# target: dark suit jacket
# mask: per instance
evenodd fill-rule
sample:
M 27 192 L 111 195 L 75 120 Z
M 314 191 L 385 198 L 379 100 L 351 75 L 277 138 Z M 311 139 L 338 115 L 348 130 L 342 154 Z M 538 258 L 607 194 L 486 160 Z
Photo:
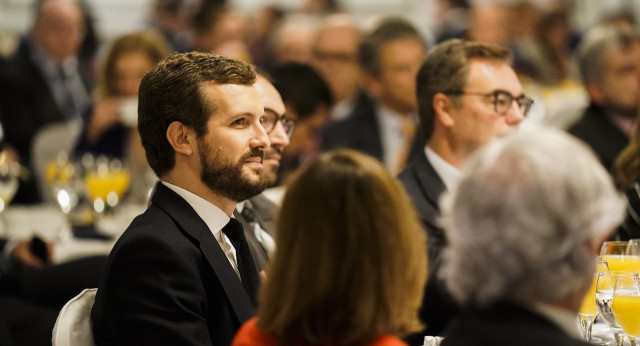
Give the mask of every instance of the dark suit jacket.
M 375 102 L 368 97 L 364 101 L 360 102 L 358 106 L 351 115 L 344 119 L 328 125 L 323 132 L 320 144 L 320 148 L 322 152 L 340 148 L 350 148 L 367 154 L 383 162 L 384 150 L 381 137 L 380 125 L 376 113 Z M 416 132 L 415 141 L 409 154 L 408 162 L 419 154 L 420 150 L 424 147 L 424 142 L 419 127 Z
M 629 137 L 624 133 L 608 119 L 603 108 L 592 103 L 584 112 L 581 118 L 567 130 L 568 132 L 585 142 L 595 152 L 597 157 L 608 171 L 612 170 L 616 158 L 629 142 Z
M 113 248 L 103 271 L 92 313 L 93 330 L 96 345 L 229 345 L 241 324 L 254 315 L 254 308 L 233 268 L 211 232 L 204 222 L 184 199 L 159 182 L 149 208 L 134 220 Z
M 441 195 L 447 188 L 427 159 L 423 148 L 422 153 L 414 158 L 398 177 L 405 188 L 413 204 L 427 231 L 427 241 L 429 256 L 429 275 L 423 298 L 423 302 L 419 314 L 421 319 L 426 325 L 426 329 L 409 337 L 406 341 L 411 345 L 422 345 L 422 336 L 427 335 L 442 335 L 444 329 L 447 325 L 459 312 L 459 308 L 449 293 L 442 280 L 437 277 L 441 263 L 441 251 L 446 244 L 444 231 L 439 225 L 438 220 L 440 213 L 438 202 Z
M 260 225 L 269 235 L 274 236 L 275 220 L 275 216 L 278 206 L 263 195 L 260 194 L 248 200 L 249 201 Z M 241 222 L 245 230 L 245 234 L 256 266 L 257 270 L 261 271 L 265 269 L 267 262 L 269 258 L 260 244 L 247 220 L 241 214 L 234 210 L 234 215 L 237 220 Z
M 513 304 L 507 303 L 496 303 L 490 307 L 475 311 L 465 315 L 455 322 L 447 332 L 441 346 L 448 346 L 533 346 L 584 346 L 589 345 L 568 335 L 558 327 L 541 315 Z
M 23 41 L 14 55 L 0 66 L 0 120 L 4 130 L 5 140 L 13 146 L 20 156 L 22 164 L 31 168 L 31 147 L 35 133 L 45 125 L 66 119 L 58 107 L 43 75 L 31 59 L 30 47 L 27 41 Z M 22 183 L 14 199 L 14 203 L 34 203 L 40 200 L 33 178 L 30 182 Z

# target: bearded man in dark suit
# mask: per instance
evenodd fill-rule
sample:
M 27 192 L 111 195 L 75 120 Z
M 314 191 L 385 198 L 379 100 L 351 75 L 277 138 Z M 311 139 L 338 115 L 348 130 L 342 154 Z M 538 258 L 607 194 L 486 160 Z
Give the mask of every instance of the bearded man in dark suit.
M 269 138 L 263 126 L 264 108 L 254 84 L 256 79 L 254 68 L 250 65 L 216 55 L 201 53 L 185 53 L 167 58 L 145 76 L 140 86 L 138 127 L 149 164 L 160 179 L 147 211 L 135 219 L 115 245 L 105 266 L 92 312 L 94 338 L 97 345 L 127 344 L 180 345 L 228 345 L 241 324 L 253 315 L 259 278 L 239 222 L 232 218 L 236 203 L 258 194 L 267 186 L 268 180 L 262 166 L 264 150 L 270 146 Z

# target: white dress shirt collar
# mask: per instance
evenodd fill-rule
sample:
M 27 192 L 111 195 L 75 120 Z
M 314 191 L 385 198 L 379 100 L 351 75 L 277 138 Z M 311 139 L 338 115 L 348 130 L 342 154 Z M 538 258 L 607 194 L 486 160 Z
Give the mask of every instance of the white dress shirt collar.
M 459 182 L 462 177 L 462 172 L 457 168 L 453 166 L 447 162 L 441 157 L 436 153 L 427 145 L 425 148 L 425 154 L 427 159 L 443 182 L 448 190 L 451 191 L 454 186 Z
M 403 125 L 406 118 L 408 116 L 416 123 L 415 114 L 405 115 L 397 113 L 381 104 L 377 103 L 376 106 L 376 110 L 375 114 L 377 115 L 383 151 L 383 161 L 385 166 L 391 171 L 396 163 L 397 158 L 400 153 L 405 150 L 404 146 L 406 142 L 405 135 L 403 129 Z
M 237 264 L 236 252 L 231 242 L 221 230 L 229 222 L 230 217 L 223 211 L 220 208 L 199 196 L 178 186 L 162 181 L 164 185 L 176 193 L 188 203 L 205 223 L 222 249 L 236 273 L 239 276 Z

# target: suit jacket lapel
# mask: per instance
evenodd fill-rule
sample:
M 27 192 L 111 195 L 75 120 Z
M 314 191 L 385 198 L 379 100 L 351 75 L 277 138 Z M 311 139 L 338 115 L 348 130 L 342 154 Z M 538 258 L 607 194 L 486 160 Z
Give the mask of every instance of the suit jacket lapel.
M 425 202 L 435 209 L 439 211 L 438 202 L 440 195 L 447 189 L 442 180 L 429 162 L 423 150 L 422 155 L 417 156 L 410 168 L 410 171 L 413 177 L 416 181 L 425 199 Z M 423 210 L 418 212 L 423 215 Z
M 250 199 L 253 208 L 256 212 L 256 216 L 262 228 L 270 235 L 274 236 L 275 219 L 275 215 L 277 211 L 278 206 L 262 194 L 260 194 Z
M 156 186 L 155 192 L 152 198 L 152 202 L 169 214 L 180 226 L 189 237 L 199 246 L 207 261 L 214 271 L 223 288 L 228 299 L 240 323 L 243 323 L 255 314 L 253 306 L 243 287 L 241 282 L 226 256 L 211 232 L 204 222 L 187 202 L 169 188 L 158 182 Z

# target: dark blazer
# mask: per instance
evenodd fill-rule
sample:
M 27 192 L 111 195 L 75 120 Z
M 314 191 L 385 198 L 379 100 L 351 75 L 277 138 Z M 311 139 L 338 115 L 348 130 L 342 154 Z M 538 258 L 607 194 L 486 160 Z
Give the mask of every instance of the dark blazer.
M 328 125 L 323 131 L 320 146 L 321 151 L 323 152 L 339 148 L 349 148 L 363 152 L 381 161 L 383 158 L 383 150 L 378 122 L 375 110 L 374 101 L 367 97 L 354 109 L 353 113 L 344 119 Z
M 328 125 L 324 130 L 321 139 L 320 146 L 320 150 L 324 152 L 340 148 L 350 148 L 367 154 L 383 162 L 384 150 L 381 137 L 380 125 L 376 113 L 375 102 L 369 98 L 364 99 L 366 100 L 358 102 L 358 106 L 351 115 L 344 119 Z M 408 162 L 419 153 L 424 146 L 424 142 L 419 127 L 416 132 L 415 141 L 409 154 Z
M 96 345 L 229 345 L 240 325 L 254 315 L 254 308 L 233 268 L 211 232 L 204 222 L 184 199 L 162 184 L 158 183 L 149 208 L 141 215 L 136 218 L 114 246 L 105 265 L 92 313 L 93 331 Z
M 441 194 L 447 189 L 443 182 L 427 159 L 423 148 L 422 153 L 414 158 L 399 176 L 399 180 L 404 186 L 414 206 L 426 229 L 429 260 L 429 274 L 421 308 L 419 312 L 420 319 L 426 324 L 426 329 L 409 337 L 406 341 L 411 345 L 422 345 L 422 339 L 424 335 L 442 335 L 444 329 L 451 320 L 459 314 L 459 308 L 438 275 L 441 264 L 441 252 L 446 244 L 444 231 L 439 225 L 438 220 L 440 213 L 438 202 Z
M 274 236 L 275 220 L 275 216 L 278 206 L 262 194 L 261 194 L 249 199 L 255 215 L 262 229 L 272 236 Z M 234 213 L 235 218 L 242 223 L 245 230 L 245 233 L 257 270 L 261 271 L 265 269 L 269 257 L 265 252 L 256 237 L 248 221 L 236 210 Z
M 629 137 L 608 119 L 605 113 L 605 109 L 592 103 L 584 112 L 581 118 L 567 130 L 568 132 L 580 139 L 589 145 L 603 165 L 608 171 L 612 171 L 615 160 L 629 142 Z
M 590 345 L 568 335 L 558 327 L 541 315 L 516 305 L 508 303 L 497 303 L 489 307 L 466 314 L 456 321 L 447 332 L 441 346 L 510 346 L 514 345 L 523 346 L 583 346 Z
M 65 116 L 58 107 L 42 73 L 31 59 L 30 44 L 24 39 L 15 54 L 0 66 L 0 120 L 4 130 L 5 140 L 14 147 L 20 156 L 21 164 L 31 168 L 31 146 L 35 135 L 39 129 L 48 124 L 65 120 Z M 30 181 L 22 183 L 14 199 L 14 203 L 34 203 L 40 200 L 33 177 Z

